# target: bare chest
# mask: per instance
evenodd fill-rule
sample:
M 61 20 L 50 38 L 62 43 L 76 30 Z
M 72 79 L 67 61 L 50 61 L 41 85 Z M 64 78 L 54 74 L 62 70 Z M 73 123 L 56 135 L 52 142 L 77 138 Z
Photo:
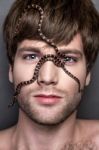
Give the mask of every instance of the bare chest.
M 60 150 L 99 150 L 99 149 L 98 145 L 97 147 L 95 143 L 91 141 L 87 141 L 87 142 L 82 143 L 84 142 L 82 142 L 74 144 L 69 143 L 71 144 L 65 144 L 63 148 Z

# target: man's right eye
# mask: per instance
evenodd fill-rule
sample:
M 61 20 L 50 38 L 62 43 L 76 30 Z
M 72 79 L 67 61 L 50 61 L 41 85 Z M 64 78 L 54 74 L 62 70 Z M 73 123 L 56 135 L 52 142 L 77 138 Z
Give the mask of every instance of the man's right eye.
M 37 60 L 38 58 L 37 54 L 24 54 L 23 57 L 23 59 L 28 60 Z

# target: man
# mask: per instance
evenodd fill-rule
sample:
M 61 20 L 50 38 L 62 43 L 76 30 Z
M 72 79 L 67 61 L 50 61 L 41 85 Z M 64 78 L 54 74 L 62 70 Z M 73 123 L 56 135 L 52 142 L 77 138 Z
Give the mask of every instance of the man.
M 41 1 L 33 0 L 16 0 L 11 9 L 4 23 L 4 36 L 7 48 L 7 53 L 10 65 L 9 72 L 9 80 L 14 84 L 15 92 L 13 102 L 9 105 L 12 106 L 17 101 L 19 105 L 19 117 L 17 125 L 5 130 L 0 133 L 0 150 L 91 150 L 99 150 L 99 121 L 85 120 L 76 119 L 77 107 L 81 99 L 83 93 L 84 87 L 88 85 L 90 81 L 90 72 L 98 54 L 99 48 L 99 15 L 90 0 L 52 0 L 45 0 Z

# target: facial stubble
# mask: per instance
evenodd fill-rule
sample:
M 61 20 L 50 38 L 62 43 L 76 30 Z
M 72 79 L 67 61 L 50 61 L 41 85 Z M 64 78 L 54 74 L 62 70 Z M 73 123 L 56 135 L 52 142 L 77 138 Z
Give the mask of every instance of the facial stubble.
M 20 109 L 24 112 L 24 114 L 28 117 L 34 122 L 40 125 L 47 126 L 53 126 L 58 125 L 63 122 L 67 119 L 68 119 L 71 114 L 77 109 L 77 107 L 79 104 L 81 97 L 81 93 L 77 93 L 77 92 L 74 94 L 70 95 L 67 93 L 65 93 L 65 97 L 61 100 L 60 101 L 60 102 L 57 106 L 57 104 L 52 106 L 48 106 L 38 105 L 39 104 L 35 103 L 35 99 L 32 98 L 30 93 L 26 94 L 28 93 L 21 92 L 18 98 L 18 101 Z

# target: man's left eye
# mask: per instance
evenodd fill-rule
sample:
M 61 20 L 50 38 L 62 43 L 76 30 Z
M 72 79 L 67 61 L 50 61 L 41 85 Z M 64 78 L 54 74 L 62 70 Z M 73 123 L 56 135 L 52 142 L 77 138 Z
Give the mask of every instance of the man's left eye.
M 72 64 L 77 62 L 78 60 L 78 58 L 73 56 L 65 56 L 63 59 L 63 60 L 65 63 L 66 64 Z

